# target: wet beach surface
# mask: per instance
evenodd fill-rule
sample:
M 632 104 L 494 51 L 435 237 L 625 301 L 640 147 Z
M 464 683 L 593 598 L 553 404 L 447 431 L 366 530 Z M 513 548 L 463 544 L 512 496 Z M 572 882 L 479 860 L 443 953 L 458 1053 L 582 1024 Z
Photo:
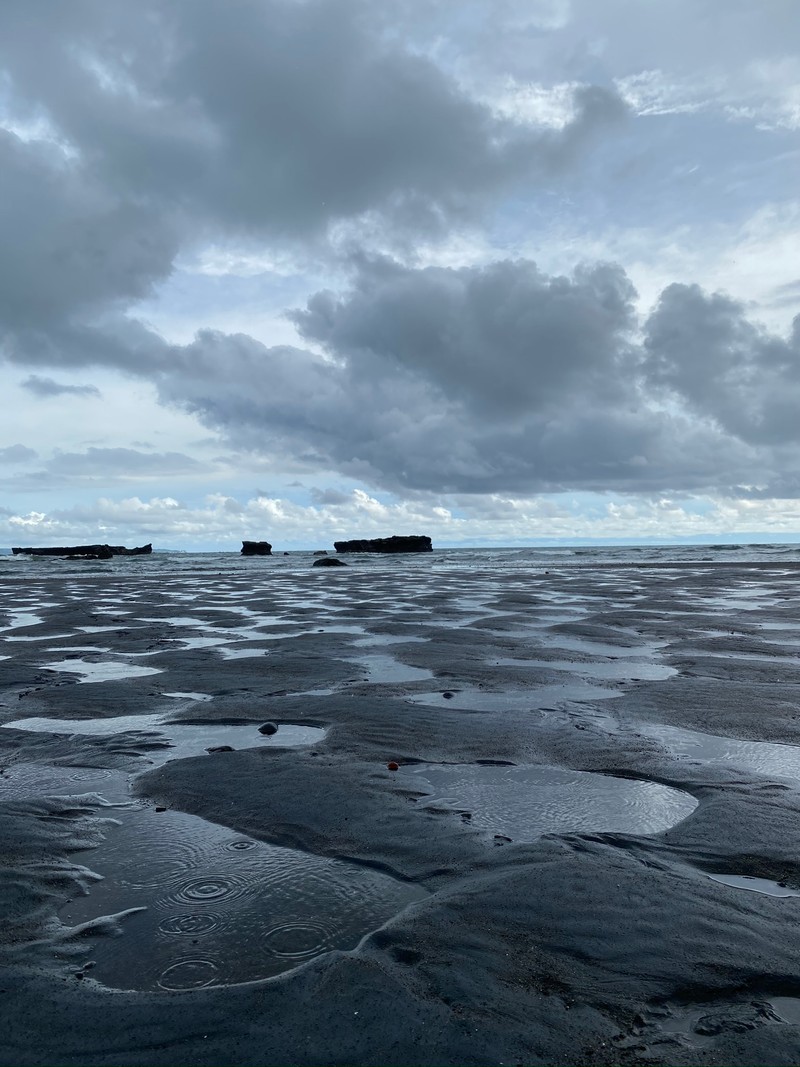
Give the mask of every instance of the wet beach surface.
M 432 560 L 321 570 L 259 565 L 222 574 L 177 575 L 167 583 L 140 565 L 129 571 L 3 574 L 0 601 L 0 871 L 3 1064 L 176 1064 L 797 1063 L 800 1033 L 800 616 L 797 568 L 776 564 L 592 566 L 509 570 L 443 567 Z

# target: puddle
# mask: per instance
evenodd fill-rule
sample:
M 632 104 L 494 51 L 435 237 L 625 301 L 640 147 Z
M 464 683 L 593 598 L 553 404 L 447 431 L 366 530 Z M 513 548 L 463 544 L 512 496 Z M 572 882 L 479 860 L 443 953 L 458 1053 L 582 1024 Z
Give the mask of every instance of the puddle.
M 800 1022 L 800 999 L 773 997 L 761 1000 L 685 1005 L 667 1005 L 645 1012 L 645 1018 L 656 1031 L 674 1038 L 691 1047 L 701 1048 L 713 1045 L 716 1037 L 728 1034 L 741 1034 L 764 1026 L 784 1022 Z
M 103 880 L 92 883 L 89 892 L 62 907 L 57 916 L 69 928 L 121 914 L 121 937 L 83 936 L 63 954 L 74 970 L 82 953 L 94 962 L 91 978 L 112 989 L 179 990 L 239 983 L 272 977 L 333 949 L 349 950 L 412 902 L 426 898 L 425 890 L 364 867 L 267 844 L 179 811 L 157 812 L 150 802 L 130 800 L 127 774 L 102 769 L 16 764 L 3 775 L 6 787 L 16 800 L 62 795 L 108 804 L 98 809 L 98 816 L 111 821 L 99 846 L 71 855 Z
M 620 681 L 633 680 L 662 680 L 678 674 L 677 669 L 668 665 L 646 660 L 633 660 L 618 658 L 587 663 L 561 660 L 514 659 L 507 656 L 490 661 L 495 665 L 518 667 L 528 667 L 545 668 L 562 671 L 582 677 Z
M 92 646 L 76 646 L 62 646 L 49 649 L 50 652 L 56 652 L 75 653 L 77 652 L 103 654 L 112 654 L 111 649 L 106 647 Z
M 766 777 L 781 777 L 800 780 L 800 747 L 766 742 L 747 741 L 702 733 L 675 727 L 660 725 L 641 724 L 636 727 L 641 733 L 659 742 L 673 755 L 711 764 L 728 764 Z
M 100 768 L 77 766 L 53 766 L 38 763 L 14 762 L 4 768 L 2 777 L 4 801 L 16 801 L 39 800 L 44 797 L 60 796 L 99 798 L 98 790 L 102 790 L 102 804 L 126 804 L 130 802 L 127 775 L 123 772 Z M 100 816 L 112 814 L 103 807 Z
M 366 633 L 365 626 L 356 624 L 341 624 L 337 622 L 330 625 L 314 628 L 311 632 L 331 634 L 333 633 L 356 634 L 360 635 Z
M 423 765 L 403 769 L 420 788 L 430 788 L 432 796 L 420 799 L 419 804 L 428 807 L 444 806 L 471 813 L 470 825 L 497 834 L 504 834 L 516 842 L 530 842 L 547 833 L 602 832 L 653 834 L 663 832 L 690 815 L 697 806 L 697 801 L 687 793 L 660 784 L 545 766 Z
M 547 647 L 572 651 L 589 655 L 606 656 L 615 659 L 621 658 L 626 654 L 630 656 L 642 656 L 650 654 L 655 650 L 657 646 L 633 640 L 630 645 L 607 643 L 587 637 L 559 633 L 542 635 Z
M 723 874 L 705 872 L 709 879 L 732 887 L 756 892 L 770 896 L 782 898 L 793 897 L 800 897 L 800 891 L 794 890 L 783 884 L 770 880 L 758 877 Z
M 197 692 L 166 692 L 161 695 L 166 697 L 180 699 L 187 699 L 197 701 L 210 701 L 213 699 L 213 695 Z
M 53 634 L 48 633 L 36 636 L 17 636 L 9 635 L 4 637 L 3 640 L 10 643 L 13 642 L 21 643 L 26 642 L 39 642 L 60 639 L 67 639 L 74 635 L 66 631 L 65 633 Z
M 207 636 L 209 637 L 182 637 L 173 639 L 180 642 L 180 648 L 183 650 L 209 648 L 217 648 L 231 642 L 232 638 L 227 636 L 223 637 Z
M 682 1039 L 686 1044 L 702 1047 L 711 1044 L 713 1035 L 702 1032 L 705 1028 L 703 1022 L 709 1014 L 710 1007 L 676 1010 L 672 1016 L 659 1019 L 657 1025 L 659 1030 L 668 1035 Z
M 373 634 L 351 642 L 354 647 L 366 647 L 396 644 L 421 643 L 429 644 L 429 638 L 422 636 Z
M 151 801 L 130 801 L 130 775 L 102 768 L 13 763 L 3 772 L 4 796 L 18 800 L 60 795 L 79 796 L 104 804 L 97 815 L 107 820 L 102 843 L 74 857 L 102 879 L 61 909 L 57 918 L 69 929 L 91 924 L 82 937 L 53 941 L 53 949 L 74 971 L 85 958 L 95 962 L 89 977 L 110 989 L 180 991 L 271 978 L 331 950 L 353 950 L 365 935 L 378 928 L 412 902 L 426 898 L 426 891 L 365 867 L 265 843 L 179 811 L 157 811 Z M 148 751 L 149 764 L 204 751 L 209 744 L 229 743 L 236 747 L 310 744 L 326 735 L 321 728 L 284 724 L 272 737 L 258 734 L 258 724 L 184 724 L 165 721 L 165 716 L 150 714 L 86 720 L 29 718 L 8 723 L 12 728 L 120 737 L 124 731 L 159 733 L 173 739 L 174 747 Z M 113 937 L 92 933 L 92 924 L 114 915 L 121 935 Z
M 223 659 L 229 660 L 249 658 L 262 657 L 270 654 L 270 650 L 262 648 L 250 648 L 238 649 L 220 648 L 220 652 Z
M 796 1025 L 800 1025 L 800 999 L 789 997 L 772 997 L 768 1002 L 778 1017 L 784 1022 Z
M 377 653 L 363 656 L 357 660 L 347 660 L 367 669 L 366 683 L 402 683 L 423 680 L 430 680 L 433 676 L 432 671 L 407 665 L 386 654 Z
M 101 846 L 85 854 L 85 862 L 105 879 L 93 885 L 88 895 L 72 901 L 59 912 L 60 921 L 73 926 L 133 908 L 147 909 L 124 919 L 122 937 L 94 939 L 89 950 L 94 963 L 91 978 L 113 989 L 180 990 L 239 983 L 272 977 L 332 949 L 349 950 L 409 904 L 428 896 L 424 890 L 362 867 L 270 845 L 180 812 L 157 813 L 147 804 L 113 811 L 122 824 L 112 829 Z
M 12 630 L 40 624 L 44 621 L 40 615 L 28 612 L 11 612 L 7 614 L 11 621 L 1 626 L 0 627 L 0 633 Z
M 499 692 L 456 688 L 444 690 L 452 695 L 447 699 L 441 690 L 405 695 L 403 699 L 413 703 L 447 707 L 452 710 L 480 711 L 533 710 L 560 702 L 577 702 L 610 699 L 621 695 L 619 691 L 582 682 L 566 682 L 562 685 L 542 685 L 531 689 Z
M 258 732 L 259 723 L 235 724 L 207 723 L 198 724 L 169 722 L 160 714 L 121 716 L 103 719 L 74 720 L 47 718 L 28 718 L 6 723 L 3 728 L 60 734 L 116 737 L 123 733 L 145 733 L 157 734 L 171 745 L 167 748 L 148 752 L 149 761 L 160 765 L 167 760 L 206 754 L 207 748 L 225 745 L 240 749 L 266 746 L 283 748 L 315 744 L 324 739 L 327 731 L 322 728 L 291 724 L 282 724 L 274 735 L 263 735 Z
M 42 665 L 43 669 L 78 674 L 82 675 L 78 683 L 89 683 L 120 680 L 161 673 L 160 669 L 139 666 L 118 662 L 91 662 L 79 659 L 67 659 Z

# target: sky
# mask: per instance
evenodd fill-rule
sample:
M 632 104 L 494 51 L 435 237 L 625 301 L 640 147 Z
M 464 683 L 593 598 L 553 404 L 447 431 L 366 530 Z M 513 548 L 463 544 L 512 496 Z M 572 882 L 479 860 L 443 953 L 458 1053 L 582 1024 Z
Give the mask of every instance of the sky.
M 800 528 L 800 9 L 794 0 L 139 0 L 4 0 L 0 8 L 0 309 L 0 546 L 110 542 L 192 550 L 237 550 L 242 539 L 268 539 L 277 548 L 323 548 L 345 537 L 427 533 L 437 545 L 516 545 L 603 540 L 799 540 Z

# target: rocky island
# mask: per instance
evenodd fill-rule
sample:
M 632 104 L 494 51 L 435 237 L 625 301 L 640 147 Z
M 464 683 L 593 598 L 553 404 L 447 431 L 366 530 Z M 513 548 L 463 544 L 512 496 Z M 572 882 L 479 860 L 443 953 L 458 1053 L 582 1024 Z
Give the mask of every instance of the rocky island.
M 432 551 L 431 537 L 414 535 L 408 536 L 394 536 L 368 539 L 358 539 L 334 542 L 335 552 L 342 553 L 351 552 L 394 553 L 421 552 Z
M 72 557 L 81 557 L 97 559 L 107 559 L 115 556 L 152 554 L 152 544 L 149 543 L 143 546 L 131 548 L 123 546 L 112 546 L 105 544 L 84 545 L 64 547 L 12 547 L 12 554 L 18 554 L 39 556 Z
M 263 556 L 272 554 L 272 545 L 266 541 L 254 541 L 244 540 L 242 543 L 241 555 L 259 555 Z

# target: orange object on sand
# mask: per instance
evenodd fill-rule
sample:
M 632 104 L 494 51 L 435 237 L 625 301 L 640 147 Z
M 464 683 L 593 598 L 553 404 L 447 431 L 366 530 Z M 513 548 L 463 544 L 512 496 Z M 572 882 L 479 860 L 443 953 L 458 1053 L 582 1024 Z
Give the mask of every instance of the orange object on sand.
M 396 771 L 399 769 L 399 765 L 396 761 L 391 761 L 386 765 L 390 771 Z

